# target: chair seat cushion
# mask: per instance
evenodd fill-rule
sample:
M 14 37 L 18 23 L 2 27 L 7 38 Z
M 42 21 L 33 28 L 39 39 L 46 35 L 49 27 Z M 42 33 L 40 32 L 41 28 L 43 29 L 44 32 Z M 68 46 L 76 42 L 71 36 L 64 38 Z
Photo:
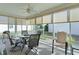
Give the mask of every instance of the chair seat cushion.
M 65 48 L 65 44 L 56 43 L 53 45 L 61 48 Z

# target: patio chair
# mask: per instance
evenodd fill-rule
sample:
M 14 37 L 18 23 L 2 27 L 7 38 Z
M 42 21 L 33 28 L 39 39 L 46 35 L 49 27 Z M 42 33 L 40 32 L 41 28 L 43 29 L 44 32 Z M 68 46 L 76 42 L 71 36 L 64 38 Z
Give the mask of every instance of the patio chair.
M 58 32 L 57 34 L 57 38 L 54 39 L 52 45 L 52 53 L 54 53 L 54 46 L 62 48 L 66 49 L 65 50 L 65 55 L 67 55 L 68 44 L 65 39 L 66 39 L 66 35 L 68 35 L 64 32 Z
M 9 40 L 11 45 L 15 45 L 14 44 L 11 37 L 10 36 L 10 31 L 4 31 L 3 33 L 3 37 L 4 39 L 4 34 L 7 34 Z
M 24 37 L 23 39 L 22 37 L 23 43 L 21 51 L 22 52 L 24 48 L 28 41 L 29 37 Z M 27 30 L 23 30 L 25 31 L 22 31 L 22 35 L 25 36 L 29 36 L 29 35 Z
M 10 31 L 4 31 L 3 34 L 7 34 L 8 38 L 10 42 L 10 44 L 12 47 L 13 48 L 9 51 L 15 51 L 13 50 L 17 47 L 21 47 L 20 48 L 22 47 L 22 45 L 20 46 L 20 44 L 23 44 L 23 41 L 14 41 L 16 42 L 12 41 L 15 39 L 11 38 L 10 33 Z M 3 37 L 4 39 L 4 36 Z
M 25 53 L 26 55 L 32 50 L 35 52 L 33 53 L 37 52 L 35 53 L 39 52 L 37 50 L 38 43 L 39 45 L 40 34 L 31 34 L 28 42 L 28 48 Z

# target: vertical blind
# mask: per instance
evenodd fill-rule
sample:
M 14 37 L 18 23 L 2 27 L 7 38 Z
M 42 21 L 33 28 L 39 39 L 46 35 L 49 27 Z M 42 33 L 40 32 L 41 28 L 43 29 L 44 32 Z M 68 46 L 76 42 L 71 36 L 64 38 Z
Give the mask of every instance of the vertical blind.
M 9 21 L 9 25 L 15 25 L 15 18 L 10 17 L 7 19 L 9 19 L 8 23 Z
M 22 23 L 22 19 L 18 19 L 16 20 L 17 24 L 17 25 L 21 25 Z
M 63 12 L 54 13 L 53 18 L 54 23 L 57 22 L 67 22 L 67 11 L 61 11 Z
M 26 21 L 26 25 L 30 25 L 31 21 L 30 23 L 30 19 L 27 19 Z
M 42 17 L 37 17 L 36 20 L 36 24 L 42 24 L 42 20 L 43 22 Z
M 34 19 L 30 19 L 31 25 L 34 25 L 36 23 L 35 18 Z
M 26 25 L 26 19 L 22 19 L 22 25 Z
M 45 15 L 47 16 L 43 16 L 43 22 L 44 24 L 48 23 L 52 23 L 51 20 L 51 15 Z
M 76 9 L 71 9 L 70 12 L 70 21 L 79 21 L 79 8 L 74 8 Z

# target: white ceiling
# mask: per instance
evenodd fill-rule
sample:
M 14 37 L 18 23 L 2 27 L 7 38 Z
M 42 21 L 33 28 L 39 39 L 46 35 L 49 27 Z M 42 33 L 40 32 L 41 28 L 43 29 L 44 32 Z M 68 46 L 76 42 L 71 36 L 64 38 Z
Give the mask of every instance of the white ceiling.
M 42 11 L 47 10 L 45 9 L 53 8 L 62 4 L 63 3 L 30 3 L 30 4 L 33 9 L 33 11 L 32 12 L 28 14 L 25 10 L 27 7 L 27 3 L 0 3 L 0 16 L 10 16 L 14 17 L 25 18 L 32 15 L 39 13 Z

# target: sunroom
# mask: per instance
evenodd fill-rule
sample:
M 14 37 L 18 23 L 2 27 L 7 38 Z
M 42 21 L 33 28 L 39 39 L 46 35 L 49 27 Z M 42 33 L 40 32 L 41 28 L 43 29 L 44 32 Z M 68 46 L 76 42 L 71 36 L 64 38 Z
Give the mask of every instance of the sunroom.
M 77 54 L 78 56 L 79 52 L 79 25 L 78 27 L 79 23 L 79 12 L 78 14 L 79 10 L 79 4 L 77 3 L 0 3 L 0 54 L 3 55 L 73 55 Z

